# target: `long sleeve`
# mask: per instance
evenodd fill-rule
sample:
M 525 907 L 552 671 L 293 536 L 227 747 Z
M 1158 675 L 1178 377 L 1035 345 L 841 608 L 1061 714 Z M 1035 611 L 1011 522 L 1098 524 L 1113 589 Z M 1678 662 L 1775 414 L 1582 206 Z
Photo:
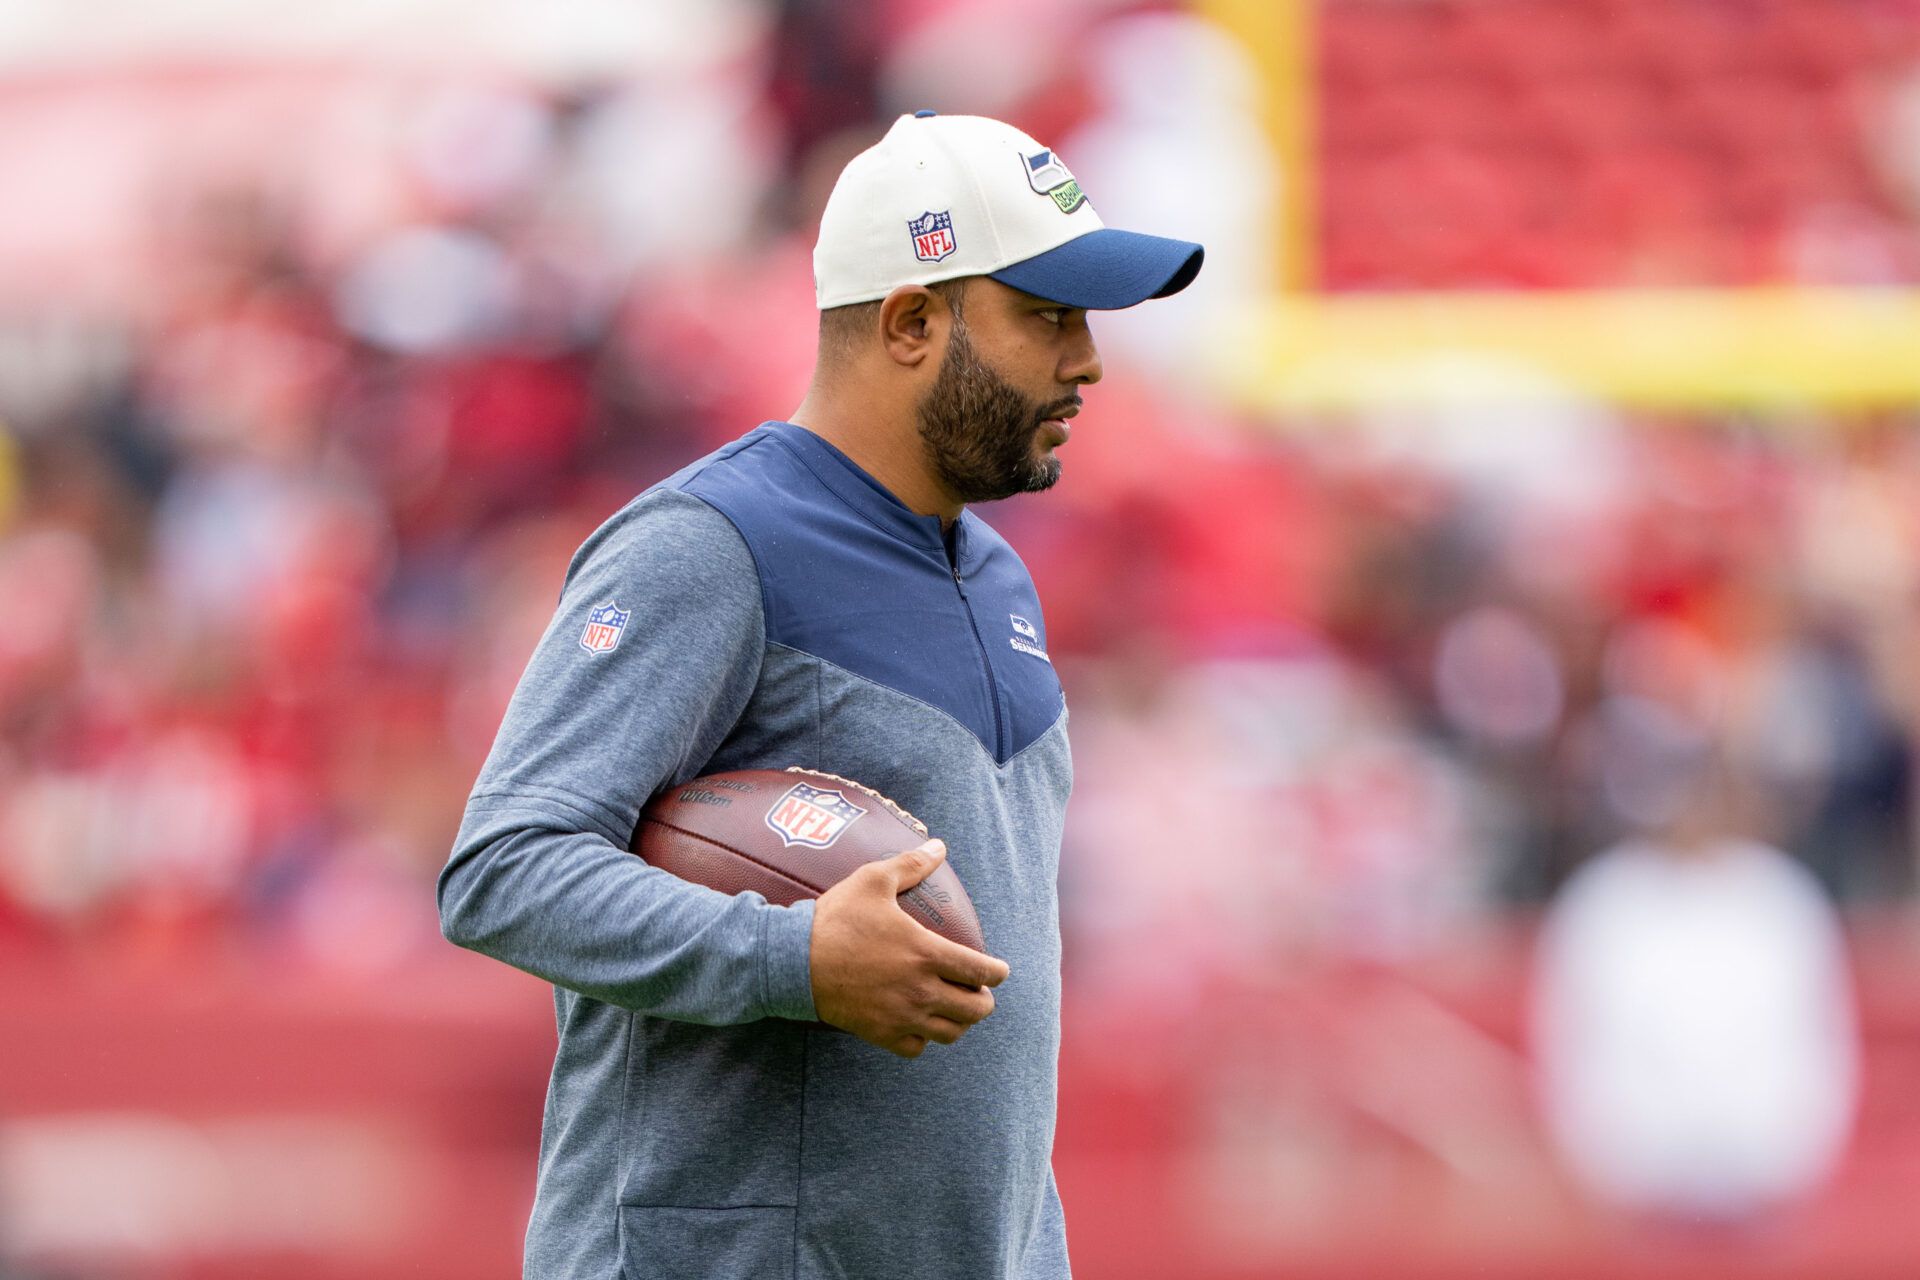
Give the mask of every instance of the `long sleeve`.
M 762 597 L 753 556 L 728 519 L 698 499 L 670 489 L 643 494 L 594 533 L 575 555 L 555 614 L 524 673 L 470 799 L 437 895 L 446 938 L 592 998 L 664 1017 L 709 1024 L 815 1017 L 807 960 L 814 904 L 774 907 L 754 892 L 728 896 L 648 866 L 626 849 L 642 808 L 656 790 L 698 774 L 745 709 L 758 677 L 764 638 Z

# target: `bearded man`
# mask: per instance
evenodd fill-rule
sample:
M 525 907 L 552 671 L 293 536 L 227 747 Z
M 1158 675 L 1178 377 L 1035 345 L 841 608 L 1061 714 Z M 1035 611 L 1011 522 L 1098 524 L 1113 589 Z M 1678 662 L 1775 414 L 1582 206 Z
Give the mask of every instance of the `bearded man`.
M 1200 246 L 1105 228 L 1063 162 L 1027 135 L 994 120 L 918 112 L 847 164 L 826 206 L 814 258 L 821 347 L 811 388 L 788 421 L 767 423 L 647 490 L 591 535 L 572 560 L 557 610 L 515 693 L 438 884 L 444 935 L 554 983 L 559 1042 L 548 1098 L 524 1274 L 544 1280 L 885 1277 L 1058 1280 L 1069 1275 L 1063 1216 L 1051 1169 L 1059 1030 L 1058 856 L 1071 774 L 1064 705 L 1034 587 L 1017 554 L 965 505 L 1051 487 L 1083 387 L 1102 375 L 1086 311 L 1124 307 L 1183 289 L 1200 270 Z M 650 796 L 706 772 L 795 765 L 855 778 L 909 809 L 941 837 L 860 871 L 815 900 L 785 908 L 678 880 L 625 851 Z M 952 944 L 910 919 L 894 902 L 945 856 L 968 889 L 995 957 Z

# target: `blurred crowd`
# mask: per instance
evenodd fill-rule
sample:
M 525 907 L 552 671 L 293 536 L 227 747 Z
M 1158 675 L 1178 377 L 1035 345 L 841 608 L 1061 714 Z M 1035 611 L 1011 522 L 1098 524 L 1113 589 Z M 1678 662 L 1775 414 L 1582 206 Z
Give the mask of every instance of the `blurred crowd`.
M 1208 242 L 1206 286 L 1159 316 L 1095 317 L 1107 360 L 1055 492 L 985 510 L 1035 570 L 1072 711 L 1078 775 L 1064 879 L 1069 955 L 1087 990 L 1185 983 L 1319 953 L 1393 960 L 1508 906 L 1539 903 L 1596 849 L 1673 818 L 1673 762 L 1713 751 L 1739 780 L 1741 828 L 1787 849 L 1848 903 L 1910 898 L 1914 887 L 1914 646 L 1920 639 L 1920 434 L 1915 414 L 1648 416 L 1560 397 L 1278 422 L 1245 420 L 1182 379 L 1178 346 L 1269 277 L 1279 178 L 1258 142 L 1257 77 L 1220 31 L 1182 12 L 1065 4 L 1035 20 L 1031 47 L 960 58 L 995 5 L 879 6 L 720 6 L 741 28 L 657 75 L 566 87 L 442 73 L 380 97 L 379 143 L 351 149 L 325 113 L 364 87 L 311 86 L 316 172 L 293 179 L 284 135 L 257 169 L 178 172 L 143 193 L 129 285 L 68 309 L 12 299 L 0 347 L 0 933 L 107 935 L 141 947 L 237 936 L 362 968 L 435 944 L 429 883 L 574 546 L 637 490 L 796 402 L 813 354 L 810 238 L 830 178 L 895 110 L 927 105 L 1003 114 L 1058 146 L 1109 219 Z M 1913 279 L 1915 219 L 1889 176 L 1865 208 L 1890 279 Z M 1344 222 L 1328 230 L 1329 269 L 1352 285 L 1428 279 L 1427 240 L 1382 274 L 1354 266 Z M 156 114 L 206 94 L 243 108 L 256 90 L 239 74 L 150 87 Z M 1343 68 L 1341 25 L 1449 7 L 1329 4 L 1329 60 Z M 1734 276 L 1844 283 L 1813 253 Z M 1640 284 L 1640 267 L 1589 263 L 1576 283 Z M 1887 135 L 1860 130 L 1839 162 L 1864 171 Z M 1878 45 L 1858 55 L 1896 106 L 1895 82 Z M 1809 52 L 1846 85 L 1849 49 Z M 1888 4 L 1861 7 L 1882 30 L 1913 15 Z M 1708 216 L 1645 224 L 1696 236 Z M 1754 6 L 1801 24 L 1811 5 Z M 1349 67 L 1328 92 L 1374 83 Z M 1593 4 L 1623 22 L 1648 5 Z

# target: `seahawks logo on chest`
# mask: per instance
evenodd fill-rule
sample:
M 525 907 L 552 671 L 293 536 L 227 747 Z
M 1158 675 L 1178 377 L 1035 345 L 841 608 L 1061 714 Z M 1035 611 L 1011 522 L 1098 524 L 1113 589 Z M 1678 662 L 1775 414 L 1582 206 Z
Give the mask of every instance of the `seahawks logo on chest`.
M 1050 663 L 1050 658 L 1044 648 L 1040 646 L 1037 629 L 1031 621 L 1017 614 L 1009 614 L 1014 635 L 1010 638 L 1010 646 L 1016 651 L 1039 658 Z

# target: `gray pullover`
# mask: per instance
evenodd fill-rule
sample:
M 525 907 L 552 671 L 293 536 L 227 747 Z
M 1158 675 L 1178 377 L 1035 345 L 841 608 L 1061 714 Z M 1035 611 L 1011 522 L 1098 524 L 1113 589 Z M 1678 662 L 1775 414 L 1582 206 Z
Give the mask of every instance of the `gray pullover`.
M 832 446 L 793 424 L 768 423 L 642 494 L 594 533 L 574 556 L 557 609 L 520 682 L 473 793 L 437 890 L 446 937 L 553 982 L 559 1042 L 547 1102 L 524 1274 L 544 1280 L 879 1280 L 1061 1280 L 1069 1275 L 1062 1214 L 1051 1171 L 1059 1028 L 1058 854 L 1071 773 L 1064 707 L 1032 582 L 1010 546 L 970 512 L 944 537 L 938 519 L 915 515 Z M 992 1015 L 954 1044 L 903 1060 L 816 1021 L 808 969 L 812 903 L 785 908 L 683 882 L 626 852 L 640 810 L 657 791 L 707 772 L 792 765 L 849 776 L 894 798 L 945 839 L 994 952 L 1011 966 Z

